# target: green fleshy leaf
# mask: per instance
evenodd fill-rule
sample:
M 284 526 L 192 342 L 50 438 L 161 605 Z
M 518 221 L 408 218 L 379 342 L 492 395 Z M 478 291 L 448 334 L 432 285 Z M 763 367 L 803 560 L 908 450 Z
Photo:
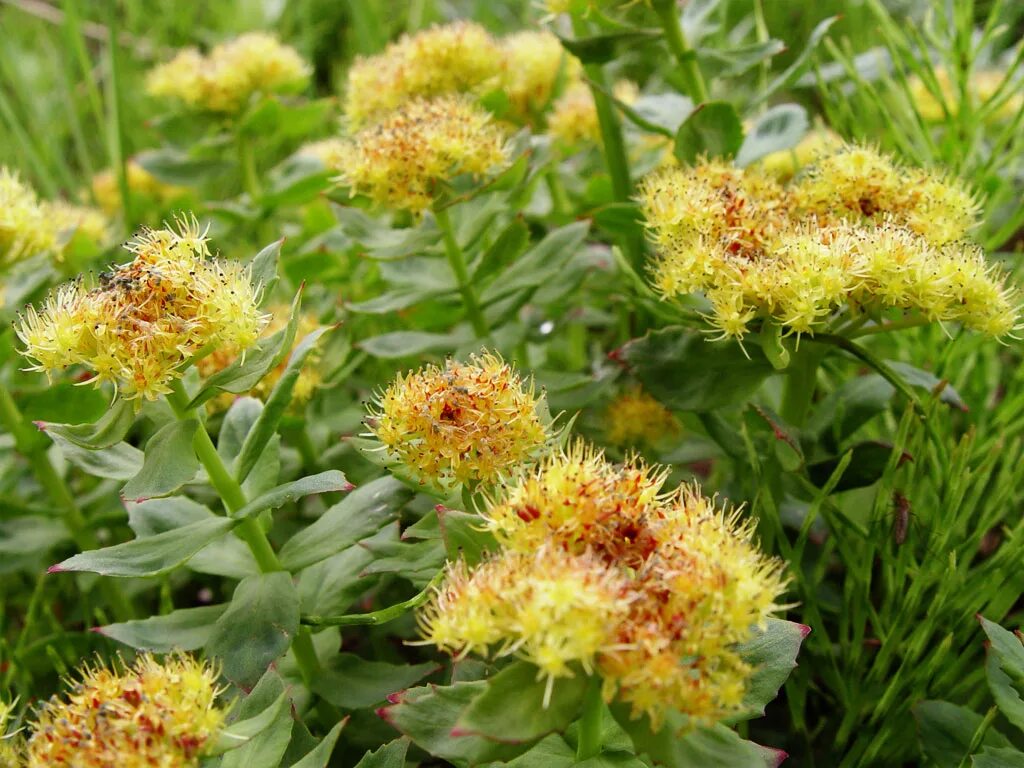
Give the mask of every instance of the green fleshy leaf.
M 564 730 L 578 715 L 590 680 L 582 674 L 554 680 L 550 688 L 550 698 L 546 701 L 550 681 L 540 673 L 537 667 L 524 661 L 517 661 L 504 668 L 487 682 L 485 690 L 471 702 L 456 722 L 455 731 L 462 734 L 481 736 L 493 741 L 505 743 L 521 743 L 532 742 L 550 733 Z
M 253 285 L 259 287 L 262 292 L 262 304 L 268 301 L 278 280 L 278 264 L 284 239 L 280 239 L 266 246 L 255 255 L 250 263 L 250 278 Z
M 96 629 L 98 633 L 136 649 L 160 653 L 169 653 L 175 650 L 191 651 L 202 648 L 208 641 L 214 625 L 227 608 L 226 603 L 193 608 L 179 609 L 165 615 L 107 625 Z
M 1024 752 L 1012 747 L 1002 748 L 985 747 L 980 754 L 972 756 L 971 768 L 1021 768 L 1024 764 Z
M 353 654 L 342 653 L 334 656 L 324 668 L 313 685 L 313 690 L 333 705 L 346 709 L 358 709 L 379 704 L 389 696 L 410 687 L 427 675 L 441 669 L 438 664 L 430 662 L 418 664 L 392 664 L 384 662 L 365 660 Z
M 266 510 L 272 510 L 306 496 L 329 492 L 338 492 L 350 490 L 352 486 L 346 479 L 343 473 L 337 470 L 329 470 L 280 485 L 254 499 L 233 514 L 233 517 L 239 520 L 254 516 Z
M 126 577 L 153 576 L 167 572 L 182 564 L 204 547 L 233 528 L 239 521 L 225 518 L 214 517 L 167 531 L 154 536 L 142 538 L 105 548 L 80 553 L 50 568 L 50 572 L 83 571 L 98 573 L 102 575 Z
M 474 283 L 486 279 L 498 270 L 520 258 L 529 243 L 529 228 L 521 217 L 516 217 L 510 223 L 472 266 L 472 279 Z
M 303 615 L 339 615 L 345 613 L 359 597 L 378 583 L 378 577 L 364 574 L 364 570 L 374 559 L 373 553 L 364 546 L 355 544 L 302 570 L 298 585 Z M 385 540 L 398 540 L 397 522 L 380 531 L 374 538 Z
M 560 38 L 564 47 L 584 64 L 602 64 L 610 61 L 616 57 L 619 50 L 624 47 L 634 48 L 639 45 L 659 39 L 662 35 L 661 30 L 632 28 L 618 31 L 576 38 Z
M 777 39 L 769 39 L 762 42 L 757 42 L 729 49 L 707 48 L 701 48 L 696 51 L 698 61 L 703 69 L 705 67 L 714 70 L 717 77 L 736 77 L 781 53 L 786 49 L 785 43 Z
M 479 563 L 487 551 L 497 551 L 498 547 L 496 539 L 489 531 L 483 530 L 481 516 L 458 510 L 441 507 L 437 511 L 440 535 L 448 553 L 460 553 L 465 561 L 471 566 Z
M 944 701 L 923 701 L 913 707 L 913 713 L 917 722 L 919 738 L 923 754 L 938 768 L 959 768 L 971 745 L 973 737 L 984 718 L 971 710 Z M 981 744 L 999 748 L 1011 746 L 1009 741 L 990 726 Z
M 250 717 L 236 721 L 219 733 L 211 752 L 217 754 L 237 748 L 264 732 L 278 719 L 282 711 L 286 710 L 288 699 L 287 691 L 282 690 L 277 697 L 269 706 Z
M 67 461 L 92 476 L 123 481 L 128 480 L 140 472 L 144 462 L 144 455 L 141 450 L 123 441 L 100 449 L 85 448 L 67 440 L 60 433 L 53 432 L 51 437 Z
M 275 572 L 249 577 L 241 581 L 236 589 L 228 608 L 216 623 L 206 647 L 207 654 L 220 658 L 225 677 L 240 686 L 247 687 L 256 683 L 271 664 L 287 651 L 299 625 L 299 598 L 290 574 L 286 572 Z
M 726 158 L 735 156 L 743 142 L 743 127 L 735 108 L 729 103 L 721 101 L 711 101 L 699 106 L 680 126 L 676 134 L 674 149 L 675 156 L 682 164 L 691 164 L 700 157 L 705 156 L 712 158 Z
M 392 741 L 364 755 L 357 764 L 355 768 L 404 768 L 406 764 L 406 755 L 411 742 L 406 736 Z
M 135 405 L 132 401 L 120 399 L 115 401 L 98 421 L 88 424 L 62 424 L 50 422 L 37 422 L 37 426 L 49 436 L 58 435 L 67 442 L 83 448 L 96 450 L 110 447 L 122 441 L 135 420 Z
M 340 552 L 378 531 L 388 522 L 394 519 L 399 511 L 414 495 L 405 485 L 391 477 L 383 477 L 356 488 L 341 501 L 330 508 L 313 523 L 295 534 L 280 550 L 279 559 L 288 570 L 296 572 Z
M 736 156 L 736 165 L 743 168 L 772 153 L 791 149 L 799 143 L 806 133 L 810 125 L 805 108 L 795 104 L 781 104 L 774 106 L 761 115 L 745 138 Z
M 987 652 L 986 665 L 986 673 L 989 687 L 1001 712 L 1008 720 L 1019 728 L 1024 729 L 1024 649 L 1024 645 L 1018 635 L 983 617 L 979 617 L 983 629 L 990 642 Z
M 753 638 L 742 645 L 737 649 L 744 660 L 753 667 L 753 672 L 748 680 L 746 693 L 744 697 L 744 707 L 747 711 L 741 719 L 764 716 L 767 704 L 774 700 L 785 681 L 797 664 L 796 660 L 802 641 L 810 630 L 807 626 L 784 620 L 769 618 L 765 630 L 755 629 Z
M 511 264 L 507 269 L 500 273 L 481 295 L 481 302 L 486 305 L 523 289 L 535 289 L 552 279 L 575 254 L 582 245 L 589 231 L 589 221 L 582 221 L 572 223 L 551 231 L 539 242 Z
M 757 345 L 749 340 L 745 342 L 747 355 L 738 344 L 727 342 L 708 342 L 703 334 L 676 325 L 655 331 L 628 343 L 614 355 L 630 367 L 648 392 L 671 409 L 689 411 L 708 411 L 740 402 L 749 397 L 774 370 Z
M 418 331 L 399 331 L 383 334 L 365 339 L 356 345 L 371 356 L 382 359 L 394 359 L 418 355 L 425 352 L 451 350 L 471 339 L 471 333 L 466 329 L 457 329 L 451 333 L 437 333 Z
M 196 157 L 180 150 L 168 147 L 163 149 L 142 151 L 133 158 L 148 172 L 164 183 L 176 186 L 196 186 L 211 178 L 222 174 L 230 168 L 230 163 L 207 156 Z
M 341 732 L 347 723 L 347 718 L 337 723 L 328 733 L 316 747 L 297 762 L 292 764 L 291 768 L 326 768 L 333 752 Z M 402 762 L 396 768 L 404 768 L 404 753 Z
M 128 481 L 121 491 L 122 498 L 131 501 L 140 502 L 150 498 L 168 496 L 195 478 L 200 466 L 193 447 L 193 440 L 200 423 L 194 419 L 169 422 L 154 434 L 146 444 L 144 462 L 139 472 Z
M 852 452 L 852 457 L 846 470 L 835 486 L 835 492 L 870 486 L 879 480 L 884 474 L 893 452 L 893 445 L 876 441 L 864 441 L 851 446 L 844 454 Z M 808 476 L 817 487 L 823 487 L 843 460 L 843 456 L 837 456 L 807 465 Z M 900 464 L 913 458 L 904 453 L 899 460 Z

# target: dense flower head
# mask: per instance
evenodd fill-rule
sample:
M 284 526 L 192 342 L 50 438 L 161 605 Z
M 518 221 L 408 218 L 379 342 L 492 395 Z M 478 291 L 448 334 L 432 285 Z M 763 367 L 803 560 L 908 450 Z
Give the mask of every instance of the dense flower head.
M 184 195 L 187 190 L 182 187 L 164 183 L 154 176 L 135 160 L 129 160 L 125 165 L 126 181 L 131 194 L 159 204 L 166 204 Z M 121 192 L 116 174 L 113 169 L 107 169 L 95 174 L 91 182 L 91 189 L 97 204 L 106 214 L 111 216 L 120 212 L 122 208 Z
M 891 309 L 920 314 L 930 321 L 954 321 L 995 336 L 1007 336 L 1018 326 L 1018 298 L 998 269 L 987 263 L 980 248 L 965 239 L 974 220 L 975 204 L 968 193 L 946 179 L 923 170 L 901 167 L 872 149 L 844 146 L 825 154 L 786 187 L 758 168 L 741 170 L 715 162 L 659 170 L 642 182 L 640 197 L 658 256 L 651 267 L 654 285 L 665 298 L 702 291 L 710 303 L 709 323 L 724 337 L 742 338 L 756 318 L 773 322 L 794 333 L 811 333 L 825 329 L 836 313 L 844 308 L 873 317 Z
M 57 287 L 39 310 L 30 305 L 16 322 L 16 332 L 25 346 L 23 354 L 35 362 L 31 369 L 48 372 L 79 364 L 91 369 L 97 381 L 113 381 L 124 396 L 152 398 L 169 391 L 169 382 L 180 374 L 178 369 L 187 359 L 209 345 L 246 349 L 256 341 L 266 321 L 258 306 L 258 289 L 250 283 L 249 269 L 240 264 L 209 258 L 207 239 L 195 221 L 181 221 L 177 229 L 145 230 L 125 246 L 135 259 L 101 274 L 92 288 L 82 279 Z
M 438 25 L 411 35 L 404 35 L 378 55 L 357 58 L 349 69 L 345 97 L 345 114 L 352 125 L 357 127 L 388 112 L 417 97 L 434 97 L 449 94 L 476 92 L 496 78 L 502 66 L 501 48 L 496 40 L 481 26 L 472 22 L 460 20 L 446 25 Z
M 504 62 L 501 78 L 501 86 L 509 101 L 508 117 L 519 123 L 534 125 L 551 104 L 559 89 L 559 84 L 571 84 L 579 82 L 582 66 L 578 59 L 565 51 L 557 37 L 546 30 L 528 30 L 509 35 L 501 40 Z
M 972 103 L 972 109 L 976 112 L 995 99 L 991 110 L 986 115 L 986 119 L 995 122 L 1011 120 L 1024 108 L 1024 97 L 1019 80 L 1015 83 L 1008 83 L 1006 71 L 994 69 L 984 69 L 971 72 L 967 79 L 967 93 Z M 947 68 L 937 67 L 933 69 L 934 81 L 929 85 L 917 74 L 908 80 L 910 99 L 921 118 L 929 122 L 940 122 L 958 115 L 962 107 L 960 86 L 953 81 Z
M 601 139 L 600 128 L 596 107 L 590 89 L 583 81 L 577 81 L 570 84 L 554 103 L 547 123 L 549 135 L 562 144 L 571 147 L 584 142 L 598 143 Z M 616 99 L 628 105 L 634 104 L 639 96 L 639 92 L 635 84 L 627 80 L 621 80 L 614 83 L 613 92 Z
M 300 157 L 313 159 L 322 164 L 325 168 L 329 166 L 333 159 L 342 149 L 344 140 L 338 137 L 332 137 L 306 143 L 299 147 L 295 154 Z
M 225 713 L 215 702 L 220 692 L 213 669 L 185 655 L 171 656 L 160 662 L 150 655 L 141 655 L 130 665 L 120 670 L 98 665 L 85 667 L 79 680 L 64 697 L 54 697 L 42 707 L 34 724 L 28 746 L 27 768 L 193 768 L 199 764 L 200 757 L 223 725 Z
M 310 355 L 295 381 L 293 386 L 291 402 L 292 407 L 299 407 L 308 402 L 321 383 L 321 376 L 317 363 L 319 356 L 314 350 Z M 211 376 L 232 364 L 245 350 L 238 347 L 224 345 L 197 361 L 197 369 L 203 377 Z M 288 364 L 287 356 L 251 389 L 249 394 L 265 401 L 279 381 Z M 269 305 L 266 312 L 271 318 L 263 332 L 263 336 L 270 336 L 287 327 L 290 316 L 290 309 L 286 304 Z M 320 326 L 315 314 L 301 313 L 296 324 L 295 346 Z M 209 408 L 216 411 L 227 410 L 237 395 L 225 392 L 209 401 Z
M 365 127 L 341 144 L 329 163 L 339 174 L 338 181 L 357 193 L 365 194 L 377 204 L 418 212 L 428 207 L 440 193 L 445 182 L 464 173 L 479 177 L 501 170 L 509 163 L 505 134 L 492 120 L 489 114 L 463 96 L 443 96 L 433 100 L 414 99 L 379 121 Z
M 679 432 L 680 426 L 674 415 L 661 403 L 639 387 L 633 387 L 622 393 L 610 402 L 605 413 L 606 437 L 610 444 L 624 447 L 641 445 L 654 446 L 667 437 L 673 436 Z
M 301 88 L 309 74 L 309 67 L 294 49 L 283 44 L 275 36 L 261 32 L 251 32 L 215 46 L 206 56 L 193 48 L 182 50 L 172 59 L 155 67 L 147 76 L 147 90 L 153 96 L 175 98 L 190 108 L 223 113 L 235 112 L 243 108 L 252 94 L 288 92 Z
M 549 433 L 538 412 L 540 401 L 534 395 L 532 383 L 523 380 L 510 366 L 494 355 L 482 354 L 471 357 L 467 364 L 450 360 L 442 367 L 431 365 L 397 378 L 379 397 L 368 423 L 374 435 L 411 471 L 424 482 L 445 486 L 455 483 L 495 482 L 517 465 L 532 458 L 548 441 Z
M 24 741 L 20 733 L 9 733 L 7 724 L 13 710 L 13 706 L 0 700 L 0 768 L 23 768 L 25 758 Z
M 38 198 L 34 190 L 19 179 L 18 175 L 0 166 L 0 268 L 52 248 L 56 239 L 56 232 L 48 217 L 46 207 Z
M 537 665 L 550 680 L 573 673 L 575 664 L 602 675 L 606 700 L 616 696 L 631 706 L 634 716 L 647 715 L 658 725 L 669 708 L 684 712 L 698 722 L 711 722 L 740 712 L 751 668 L 737 650 L 776 610 L 786 583 L 780 563 L 764 556 L 754 544 L 751 524 L 702 496 L 694 486 L 663 492 L 666 472 L 634 461 L 614 466 L 596 451 L 577 444 L 566 453 L 552 455 L 489 503 L 483 517 L 502 548 L 473 570 L 456 563 L 420 617 L 425 639 L 453 653 L 518 654 Z

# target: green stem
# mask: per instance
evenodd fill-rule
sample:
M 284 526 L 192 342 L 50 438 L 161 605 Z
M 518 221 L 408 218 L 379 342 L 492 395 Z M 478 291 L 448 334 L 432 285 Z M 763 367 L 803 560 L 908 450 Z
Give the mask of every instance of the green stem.
M 602 143 L 602 152 L 612 183 L 613 196 L 616 202 L 627 203 L 631 201 L 633 190 L 622 127 L 610 95 L 612 92 L 600 64 L 592 63 L 585 65 L 584 69 L 597 113 Z M 639 229 L 623 237 L 622 246 L 632 267 L 639 272 L 643 270 L 643 236 Z M 585 19 L 573 15 L 573 31 L 577 37 L 586 37 L 589 33 Z
M 582 713 L 579 721 L 578 740 L 576 758 L 578 763 L 597 756 L 601 751 L 601 737 L 602 711 L 603 703 L 601 695 L 601 681 L 598 676 L 592 675 L 588 683 L 588 687 L 584 697 Z
M 46 448 L 47 444 L 26 420 L 6 387 L 0 387 L 0 421 L 12 436 L 17 450 L 27 459 L 37 480 L 55 505 L 62 511 L 65 523 L 77 547 L 83 551 L 99 548 L 99 544 L 68 486 L 50 461 Z M 104 579 L 100 587 L 109 602 L 116 617 L 123 621 L 131 618 L 134 614 L 130 602 L 117 584 Z
M 251 202 L 255 204 L 262 196 L 262 189 L 256 167 L 255 155 L 251 141 L 240 129 L 236 135 L 243 188 L 250 198 Z
M 799 427 L 804 426 L 816 388 L 818 368 L 824 356 L 822 349 L 806 345 L 803 349 L 793 352 L 784 386 L 780 414 L 784 421 L 792 426 Z
M 486 339 L 489 335 L 489 329 L 470 279 L 464 255 L 457 241 L 449 214 L 446 208 L 437 205 L 434 209 L 435 218 L 442 233 L 446 253 L 448 260 L 461 292 L 467 315 L 475 331 L 477 338 Z
M 680 64 L 682 77 L 686 86 L 688 96 L 697 104 L 707 102 L 709 97 L 708 90 L 696 58 L 696 52 L 688 46 L 681 24 L 675 0 L 658 0 L 654 5 L 654 9 L 658 16 L 669 48 Z
M 931 321 L 925 317 L 910 317 L 885 323 L 881 323 L 842 334 L 849 338 L 855 338 L 898 330 L 914 328 L 930 324 Z
M 563 218 L 571 215 L 571 205 L 556 167 L 549 167 L 545 174 L 545 180 L 550 194 L 552 205 L 552 214 L 558 218 Z
M 135 226 L 134 209 L 130 187 L 128 183 L 123 108 L 123 84 L 120 60 L 121 54 L 118 42 L 120 33 L 116 8 L 115 4 L 111 4 L 108 19 L 109 40 L 107 46 L 107 60 L 109 75 L 107 79 L 108 139 L 110 159 L 114 169 L 121 197 L 125 231 L 131 233 Z

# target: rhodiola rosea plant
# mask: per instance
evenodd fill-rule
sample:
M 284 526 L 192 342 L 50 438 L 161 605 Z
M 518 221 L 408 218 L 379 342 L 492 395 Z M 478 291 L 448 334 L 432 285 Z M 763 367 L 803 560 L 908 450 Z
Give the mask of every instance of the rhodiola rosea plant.
M 1019 16 L 1009 4 L 931 3 L 921 19 L 874 1 L 857 10 L 722 0 L 511 3 L 235 3 L 154 13 L 143 1 L 94 8 L 70 0 L 57 10 L 19 3 L 0 11 L 13 43 L 0 64 L 12 87 L 0 91 L 0 308 L 0 579 L 5 612 L 0 637 L 0 766 L 178 766 L 280 768 L 343 766 L 766 766 L 1013 765 L 1020 754 L 1020 641 L 1010 632 L 1020 600 L 1022 393 L 1013 190 L 1019 191 Z

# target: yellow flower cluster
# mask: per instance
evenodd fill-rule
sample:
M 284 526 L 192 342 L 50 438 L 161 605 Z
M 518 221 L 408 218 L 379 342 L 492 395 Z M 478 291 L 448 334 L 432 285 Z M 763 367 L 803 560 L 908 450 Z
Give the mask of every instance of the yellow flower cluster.
M 0 768 L 24 768 L 24 744 L 21 735 L 17 733 L 7 734 L 7 726 L 13 707 L 0 700 Z
M 338 181 L 357 193 L 365 194 L 378 205 L 385 205 L 418 213 L 427 208 L 439 194 L 444 183 L 461 174 L 482 176 L 501 170 L 509 163 L 505 134 L 492 120 L 489 114 L 462 96 L 450 95 L 431 100 L 413 99 L 377 122 L 367 126 L 341 144 L 328 164 L 339 172 Z
M 321 382 L 321 375 L 316 364 L 317 354 L 313 352 L 300 372 L 293 387 L 291 405 L 297 407 L 307 403 Z M 235 361 L 244 350 L 236 347 L 223 346 L 198 361 L 196 368 L 204 378 L 219 372 Z M 288 357 L 261 379 L 249 394 L 265 401 L 280 379 L 288 364 Z M 270 336 L 287 327 L 291 308 L 281 304 L 268 307 L 267 312 L 271 318 L 262 335 Z M 321 326 L 314 315 L 304 313 L 299 316 L 296 328 L 296 345 L 306 336 Z M 237 396 L 227 392 L 209 401 L 209 408 L 215 411 L 226 410 Z
M 816 161 L 820 157 L 834 151 L 843 145 L 842 138 L 829 129 L 820 125 L 805 135 L 803 139 L 792 149 L 773 152 L 762 158 L 758 163 L 758 169 L 781 182 L 786 182 L 793 178 L 800 170 Z
M 972 103 L 972 109 L 977 111 L 998 95 L 999 101 L 987 118 L 994 122 L 1011 121 L 1024 107 L 1024 96 L 1019 83 L 1006 83 L 1006 72 L 999 70 L 981 70 L 972 73 L 967 81 L 968 94 Z M 935 81 L 941 100 L 936 95 L 918 75 L 911 77 L 908 83 L 910 98 L 921 118 L 929 122 L 940 122 L 947 119 L 947 111 L 953 119 L 959 114 L 961 107 L 961 96 L 958 84 L 954 83 L 947 68 L 939 67 L 934 70 Z
M 644 180 L 639 194 L 658 256 L 652 270 L 655 286 L 666 298 L 702 290 L 712 305 L 709 322 L 722 336 L 742 338 L 755 318 L 768 319 L 797 334 L 821 331 L 842 306 L 874 317 L 891 308 L 917 313 L 931 321 L 955 321 L 995 337 L 1010 334 L 1018 323 L 1017 297 L 978 247 L 965 240 L 978 208 L 968 193 L 949 180 L 920 169 L 903 168 L 874 150 L 862 147 L 842 147 L 822 157 L 787 188 L 757 169 L 740 170 L 717 162 L 703 162 L 694 167 L 661 169 Z
M 53 248 L 56 240 L 56 233 L 45 206 L 30 187 L 22 182 L 16 174 L 0 166 L 0 268 Z
M 539 400 L 534 396 L 532 384 L 522 380 L 510 366 L 494 355 L 482 354 L 471 358 L 468 364 L 448 360 L 443 368 L 432 365 L 398 378 L 380 395 L 368 422 L 373 433 L 386 447 L 424 482 L 430 482 L 444 487 L 453 483 L 494 482 L 514 467 L 532 458 L 548 441 L 549 433 L 538 412 Z
M 148 768 L 195 768 L 212 737 L 222 728 L 225 714 L 214 702 L 219 694 L 215 673 L 209 668 L 185 655 L 170 657 L 161 662 L 149 655 L 142 655 L 123 671 L 100 666 L 85 668 L 81 679 L 63 699 L 54 697 L 40 711 L 28 744 L 27 768 Z
M 679 432 L 680 426 L 674 415 L 663 405 L 639 387 L 634 387 L 619 395 L 609 404 L 605 414 L 606 436 L 610 444 L 623 447 L 643 445 L 654 446 L 667 437 L 673 436 Z
M 147 90 L 150 95 L 177 99 L 189 108 L 224 113 L 236 112 L 243 108 L 253 93 L 288 92 L 301 89 L 311 70 L 294 49 L 283 44 L 271 34 L 252 32 L 215 46 L 206 56 L 194 48 L 184 49 L 169 61 L 159 65 L 147 74 Z
M 135 259 L 101 274 L 97 285 L 89 290 L 81 280 L 59 286 L 47 299 L 41 311 L 29 307 L 16 323 L 16 332 L 25 346 L 24 354 L 36 363 L 31 369 L 49 373 L 78 363 L 93 370 L 96 381 L 113 381 L 124 396 L 152 398 L 170 391 L 168 383 L 179 375 L 179 366 L 207 345 L 246 349 L 257 340 L 267 318 L 258 309 L 258 288 L 251 285 L 248 269 L 237 263 L 210 259 L 206 238 L 195 221 L 181 221 L 179 229 L 146 230 L 126 246 Z
M 0 166 L 0 268 L 47 251 L 59 262 L 64 258 L 64 251 L 71 235 L 78 232 L 97 245 L 105 244 L 110 234 L 110 222 L 102 212 L 94 208 L 61 201 L 41 201 L 32 189 L 19 180 L 18 176 Z
M 508 118 L 518 123 L 535 125 L 539 122 L 539 116 L 551 105 L 560 83 L 579 83 L 583 67 L 578 59 L 565 51 L 558 38 L 549 32 L 531 30 L 513 34 L 501 39 L 504 61 L 502 87 L 509 100 Z
M 317 161 L 326 168 L 332 162 L 332 158 L 342 150 L 343 140 L 339 138 L 328 138 L 307 143 L 303 145 L 297 150 L 295 154 L 301 157 L 310 158 Z
M 126 164 L 126 181 L 132 195 L 140 197 L 160 205 L 165 205 L 187 193 L 185 188 L 164 183 L 151 174 L 135 160 L 129 160 Z M 116 174 L 113 169 L 107 169 L 96 174 L 93 178 L 91 184 L 93 195 L 97 203 L 106 214 L 112 216 L 120 212 L 122 208 L 121 194 Z
M 458 93 L 474 93 L 496 78 L 502 66 L 501 50 L 496 40 L 480 25 L 466 21 L 458 21 L 449 25 L 435 26 L 413 35 L 406 35 L 390 45 L 380 54 L 356 60 L 349 69 L 345 98 L 345 113 L 352 126 L 358 127 L 418 97 L 426 98 Z
M 551 114 L 548 119 L 548 132 L 558 141 L 567 146 L 574 146 L 582 142 L 599 143 L 601 139 L 600 128 L 596 108 L 590 88 L 580 80 L 571 84 L 559 98 L 554 102 Z M 628 105 L 635 103 L 640 95 L 636 85 L 630 81 L 620 80 L 613 86 L 613 92 L 616 99 Z
M 590 449 L 578 445 L 565 454 L 553 455 L 490 503 L 483 516 L 502 549 L 470 572 L 462 563 L 450 566 L 445 581 L 419 617 L 424 639 L 451 653 L 516 654 L 535 664 L 549 681 L 572 674 L 575 663 L 602 676 L 607 701 L 616 696 L 631 706 L 634 716 L 648 715 L 657 727 L 669 708 L 683 712 L 697 721 L 712 722 L 740 712 L 751 669 L 736 649 L 780 607 L 776 602 L 786 586 L 780 563 L 764 556 L 753 543 L 751 525 L 740 521 L 738 513 L 719 509 L 691 486 L 664 493 L 665 472 L 633 462 L 617 467 Z

